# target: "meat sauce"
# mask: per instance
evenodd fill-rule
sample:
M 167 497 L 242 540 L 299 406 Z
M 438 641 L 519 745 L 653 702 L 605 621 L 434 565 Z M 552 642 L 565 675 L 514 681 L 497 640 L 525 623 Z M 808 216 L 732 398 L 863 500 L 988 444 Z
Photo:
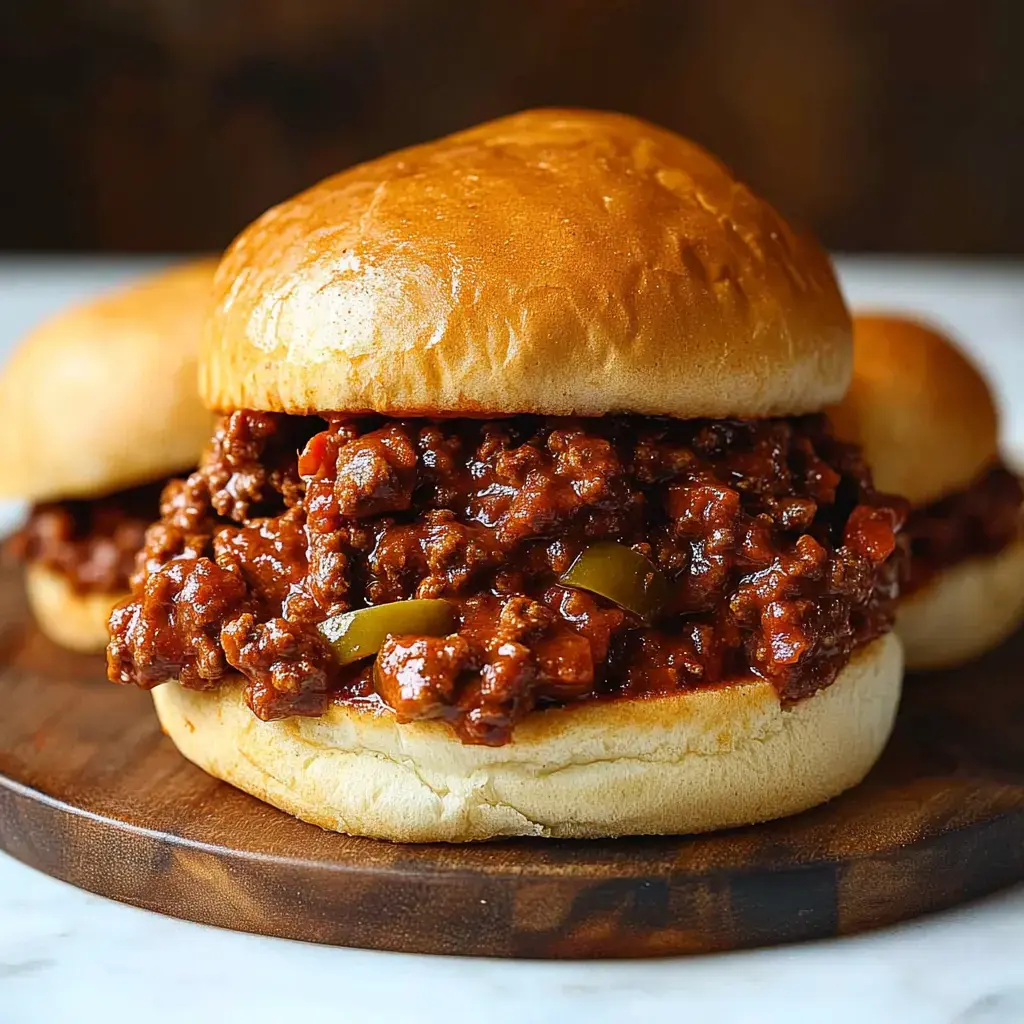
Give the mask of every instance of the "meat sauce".
M 402 721 L 436 718 L 449 722 L 464 743 L 507 743 L 517 720 L 534 708 L 602 697 L 672 694 L 755 673 L 773 683 L 784 701 L 797 701 L 830 684 L 855 650 L 891 628 L 902 566 L 904 503 L 875 493 L 858 450 L 834 440 L 823 417 L 746 421 L 681 421 L 615 415 L 596 419 L 407 420 L 297 417 L 242 411 L 223 418 L 198 471 L 165 487 L 159 521 L 148 530 L 130 598 L 114 611 L 108 658 L 110 679 L 149 688 L 175 676 L 186 688 L 211 689 L 236 672 L 244 676 L 247 703 L 261 720 L 323 713 L 334 700 L 382 699 Z M 342 611 L 412 598 L 445 598 L 456 608 L 458 628 L 447 636 L 390 636 L 373 662 L 340 667 L 317 626 Z M 653 561 L 669 581 L 670 600 L 651 625 L 587 591 L 562 587 L 557 580 L 590 543 L 609 540 L 630 546 Z
M 46 503 L 34 506 L 24 527 L 8 541 L 9 550 L 16 556 L 63 576 L 76 593 L 115 594 L 128 591 L 137 555 L 144 543 L 146 529 L 158 514 L 161 491 L 168 481 L 164 480 L 93 499 Z
M 903 593 L 910 593 L 923 587 L 940 572 L 970 558 L 990 556 L 999 553 L 1021 536 L 1024 490 L 1018 477 L 1000 463 L 983 474 L 969 487 L 927 506 L 913 509 L 906 526 L 911 552 L 908 575 L 903 585 Z

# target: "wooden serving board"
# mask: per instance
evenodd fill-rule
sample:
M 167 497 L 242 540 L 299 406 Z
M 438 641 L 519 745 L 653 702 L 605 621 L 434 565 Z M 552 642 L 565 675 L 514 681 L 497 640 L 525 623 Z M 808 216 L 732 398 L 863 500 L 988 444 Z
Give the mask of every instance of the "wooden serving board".
M 861 787 L 821 808 L 787 820 L 705 837 L 572 841 L 520 840 L 468 846 L 405 846 L 339 836 L 299 822 L 211 778 L 184 761 L 160 733 L 148 694 L 106 683 L 101 659 L 62 653 L 30 624 L 17 571 L 3 567 L 0 578 L 0 847 L 31 866 L 93 892 L 166 914 L 234 929 L 327 943 L 415 952 L 527 957 L 647 956 L 712 951 L 826 937 L 876 927 L 985 894 L 1024 875 L 1024 632 L 994 654 L 965 670 L 913 679 L 908 686 L 894 737 L 882 762 Z

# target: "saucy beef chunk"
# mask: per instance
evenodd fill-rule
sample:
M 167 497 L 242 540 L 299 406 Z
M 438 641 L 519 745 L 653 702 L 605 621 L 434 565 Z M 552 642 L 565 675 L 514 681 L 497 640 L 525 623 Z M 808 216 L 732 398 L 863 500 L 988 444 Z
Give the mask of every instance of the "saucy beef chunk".
M 34 506 L 25 525 L 8 543 L 9 550 L 16 556 L 44 567 L 63 576 L 77 593 L 115 593 L 127 591 L 137 555 L 143 545 L 147 527 L 158 514 L 161 493 L 167 482 L 159 481 L 94 499 L 47 503 Z
M 891 627 L 902 555 L 903 502 L 876 495 L 857 450 L 833 440 L 823 417 L 750 421 L 683 421 L 611 416 L 599 419 L 398 420 L 300 417 L 239 411 L 223 419 L 197 472 L 164 490 L 161 520 L 149 529 L 130 597 L 115 613 L 108 657 L 111 679 L 148 687 L 176 675 L 186 687 L 209 688 L 234 671 L 245 677 L 247 702 L 260 719 L 322 714 L 332 700 L 381 699 L 404 721 L 433 718 L 448 721 L 466 743 L 507 743 L 515 722 L 535 707 L 603 696 L 668 694 L 755 672 L 774 683 L 784 701 L 798 700 L 831 683 L 853 651 Z M 453 605 L 459 627 L 447 637 L 391 635 L 373 661 L 340 667 L 317 627 L 327 618 L 352 609 L 411 598 L 443 598 Z M 652 625 L 590 592 L 562 587 L 557 580 L 587 547 L 600 540 L 628 545 L 655 563 L 669 582 L 670 602 Z
M 908 575 L 903 585 L 903 593 L 912 592 L 927 584 L 937 573 L 967 559 L 997 554 L 1021 536 L 1024 490 L 1018 477 L 1002 464 L 993 467 L 967 488 L 925 507 L 913 509 L 906 526 L 911 552 Z

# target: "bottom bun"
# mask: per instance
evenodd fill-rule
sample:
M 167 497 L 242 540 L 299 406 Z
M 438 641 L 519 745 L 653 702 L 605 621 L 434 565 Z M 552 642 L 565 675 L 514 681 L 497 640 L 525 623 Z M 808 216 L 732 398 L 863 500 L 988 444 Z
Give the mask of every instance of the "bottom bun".
M 64 647 L 81 652 L 98 652 L 104 650 L 108 642 L 108 622 L 112 608 L 128 594 L 90 593 L 81 594 L 75 591 L 64 576 L 36 564 L 26 566 L 26 587 L 29 605 L 42 632 L 54 642 Z
M 904 645 L 908 669 L 918 671 L 956 666 L 977 657 L 1009 636 L 1024 620 L 1024 538 L 993 556 L 965 561 L 939 574 L 926 586 L 901 601 L 896 629 Z
M 793 814 L 828 800 L 861 780 L 879 756 L 891 730 L 900 692 L 902 653 L 898 639 L 888 635 L 859 650 L 831 687 L 786 708 L 769 682 L 750 680 L 661 698 L 602 700 L 534 712 L 517 725 L 512 743 L 500 747 L 466 746 L 441 722 L 398 724 L 390 711 L 335 704 L 322 718 L 293 718 L 271 723 L 259 722 L 244 703 L 240 683 L 210 693 L 186 690 L 173 681 L 153 691 L 162 727 L 185 756 L 207 772 L 306 821 L 340 832 L 406 842 L 459 842 L 507 836 L 596 837 L 636 834 L 677 834 L 715 830 Z

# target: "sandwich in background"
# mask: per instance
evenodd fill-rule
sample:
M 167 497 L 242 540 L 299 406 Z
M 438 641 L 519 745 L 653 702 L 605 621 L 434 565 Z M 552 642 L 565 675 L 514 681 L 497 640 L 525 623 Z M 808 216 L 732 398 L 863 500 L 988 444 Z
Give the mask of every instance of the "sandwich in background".
M 865 315 L 854 318 L 855 372 L 847 397 L 830 412 L 838 435 L 861 445 L 879 490 L 900 494 L 911 502 L 912 510 L 905 528 L 911 551 L 908 574 L 903 582 L 897 625 L 910 670 L 956 666 L 996 645 L 1024 622 L 1024 495 L 1018 475 L 1002 460 L 998 416 L 991 390 L 981 373 L 952 340 L 932 326 L 901 316 Z
M 204 259 L 164 271 L 99 298 L 71 307 L 41 324 L 24 339 L 0 374 L 0 496 L 33 502 L 27 523 L 8 545 L 25 563 L 28 598 L 39 626 L 54 642 L 79 651 L 101 651 L 108 641 L 107 622 L 113 604 L 125 597 L 147 526 L 160 515 L 160 493 L 167 477 L 193 467 L 210 432 L 212 417 L 199 400 L 196 388 L 196 357 L 209 304 L 216 260 Z

